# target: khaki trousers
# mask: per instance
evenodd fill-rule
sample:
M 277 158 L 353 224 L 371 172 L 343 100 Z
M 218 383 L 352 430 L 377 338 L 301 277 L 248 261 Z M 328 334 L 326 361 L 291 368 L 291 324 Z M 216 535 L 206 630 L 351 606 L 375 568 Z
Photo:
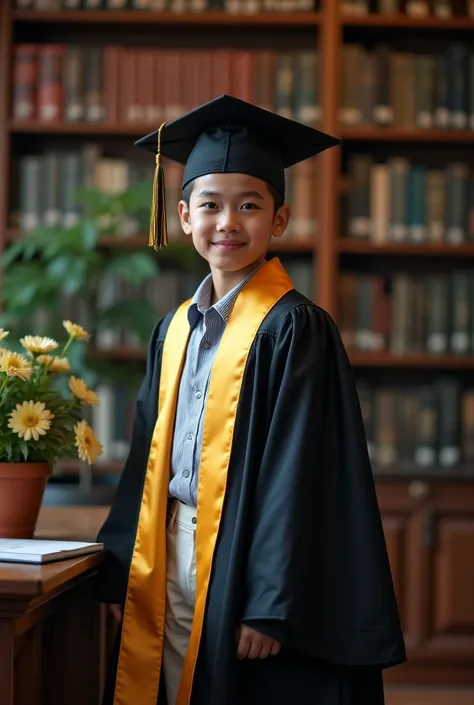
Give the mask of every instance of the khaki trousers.
M 167 531 L 167 551 L 166 608 L 163 659 L 163 669 L 165 680 L 168 705 L 175 705 L 184 661 L 190 636 L 195 605 L 196 589 L 196 509 L 176 500 L 171 503 Z

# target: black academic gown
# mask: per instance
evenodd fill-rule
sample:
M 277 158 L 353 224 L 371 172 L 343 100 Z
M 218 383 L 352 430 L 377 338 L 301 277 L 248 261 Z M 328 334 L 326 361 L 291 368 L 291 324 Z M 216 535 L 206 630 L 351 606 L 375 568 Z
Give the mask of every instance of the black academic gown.
M 191 696 L 191 705 L 289 705 L 379 705 L 383 704 L 382 669 L 405 661 L 405 651 L 360 410 L 351 369 L 336 326 L 328 314 L 293 290 L 276 303 L 261 325 L 250 350 L 239 402 L 223 512 L 218 537 Z M 100 576 L 102 601 L 124 602 L 148 453 L 155 423 L 163 344 L 172 314 L 157 324 L 149 345 L 146 374 L 137 401 L 132 444 L 112 509 L 99 536 L 109 551 Z M 236 660 L 235 628 L 241 620 L 284 638 L 281 653 L 263 660 Z M 114 667 L 112 663 L 104 705 L 112 704 Z M 161 679 L 158 705 L 167 704 Z

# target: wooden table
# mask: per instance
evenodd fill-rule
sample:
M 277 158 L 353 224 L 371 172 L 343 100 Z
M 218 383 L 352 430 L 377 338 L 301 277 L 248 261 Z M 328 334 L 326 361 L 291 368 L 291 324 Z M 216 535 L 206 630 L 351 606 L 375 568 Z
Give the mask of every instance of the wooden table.
M 42 565 L 0 562 L 0 705 L 98 705 L 103 684 L 102 679 L 104 652 L 101 636 L 103 632 L 103 611 L 94 596 L 97 569 L 103 559 L 103 553 Z

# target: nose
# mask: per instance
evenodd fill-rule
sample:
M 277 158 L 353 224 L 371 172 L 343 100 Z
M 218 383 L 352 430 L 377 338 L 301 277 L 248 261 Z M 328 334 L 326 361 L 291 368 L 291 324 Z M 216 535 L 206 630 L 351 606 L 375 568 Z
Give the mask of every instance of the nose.
M 226 208 L 221 210 L 219 219 L 217 225 L 217 231 L 226 233 L 239 232 L 241 228 L 240 227 L 240 222 L 238 214 L 234 209 L 230 208 Z

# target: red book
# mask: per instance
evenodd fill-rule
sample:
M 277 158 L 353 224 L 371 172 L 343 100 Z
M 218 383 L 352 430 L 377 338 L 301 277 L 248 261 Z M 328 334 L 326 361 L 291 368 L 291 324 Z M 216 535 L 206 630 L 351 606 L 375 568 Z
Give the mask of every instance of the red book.
M 14 120 L 29 120 L 36 118 L 36 96 L 37 74 L 37 46 L 32 44 L 21 44 L 15 46 L 14 51 L 12 110 Z
M 37 113 L 38 119 L 43 122 L 58 122 L 62 120 L 63 116 L 63 82 L 62 78 L 63 68 L 63 58 L 65 50 L 64 46 L 60 45 L 43 45 L 38 48 L 38 80 Z

